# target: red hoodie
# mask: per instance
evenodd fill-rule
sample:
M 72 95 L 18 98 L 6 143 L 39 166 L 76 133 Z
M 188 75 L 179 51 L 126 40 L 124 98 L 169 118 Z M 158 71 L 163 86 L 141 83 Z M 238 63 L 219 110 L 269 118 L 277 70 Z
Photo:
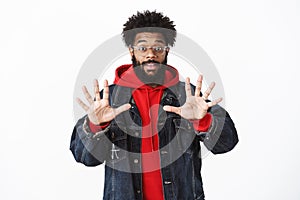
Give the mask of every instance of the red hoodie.
M 173 86 L 179 82 L 179 76 L 177 70 L 170 65 L 165 72 L 165 80 L 164 84 L 154 88 L 148 85 L 145 85 L 136 75 L 133 69 L 132 65 L 122 65 L 116 69 L 116 74 L 114 82 L 117 85 L 133 88 L 132 96 L 136 104 L 142 119 L 142 139 L 141 143 L 142 161 L 142 166 L 143 172 L 142 176 L 143 198 L 145 200 L 153 199 L 158 200 L 164 200 L 163 193 L 162 179 L 160 167 L 159 144 L 159 140 L 157 126 L 158 112 L 162 96 L 164 89 Z M 200 123 L 197 121 L 193 123 L 195 128 L 202 131 L 207 130 L 210 125 L 212 117 L 208 114 L 207 117 L 203 118 Z M 99 128 L 103 130 L 104 126 L 96 126 L 90 123 L 90 127 L 93 132 L 99 131 Z
M 165 81 L 163 85 L 154 88 L 148 85 L 145 85 L 136 75 L 131 65 L 123 65 L 116 70 L 116 78 L 114 82 L 115 84 L 123 86 L 130 87 L 134 89 L 132 94 L 142 119 L 142 139 L 141 143 L 142 161 L 142 166 L 143 172 L 142 177 L 143 195 L 143 199 L 146 200 L 152 199 L 159 200 L 164 200 L 163 194 L 162 177 L 161 175 L 159 151 L 159 140 L 157 128 L 158 111 L 162 95 L 165 88 L 172 86 L 178 83 L 179 79 L 178 73 L 176 69 L 170 67 L 170 69 L 165 71 Z

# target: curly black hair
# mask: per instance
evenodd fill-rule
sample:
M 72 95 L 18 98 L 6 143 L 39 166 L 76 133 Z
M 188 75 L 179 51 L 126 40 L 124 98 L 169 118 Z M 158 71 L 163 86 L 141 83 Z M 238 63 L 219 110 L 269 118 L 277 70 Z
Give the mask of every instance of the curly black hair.
M 123 40 L 125 42 L 126 46 L 131 46 L 137 33 L 144 32 L 155 32 L 162 33 L 165 39 L 168 46 L 173 46 L 175 42 L 176 35 L 176 31 L 175 26 L 172 21 L 170 21 L 169 17 L 163 15 L 162 13 L 154 11 L 150 12 L 151 11 L 147 10 L 142 13 L 141 12 L 137 12 L 137 14 L 130 17 L 129 18 L 127 22 L 122 26 L 124 26 L 122 34 Z

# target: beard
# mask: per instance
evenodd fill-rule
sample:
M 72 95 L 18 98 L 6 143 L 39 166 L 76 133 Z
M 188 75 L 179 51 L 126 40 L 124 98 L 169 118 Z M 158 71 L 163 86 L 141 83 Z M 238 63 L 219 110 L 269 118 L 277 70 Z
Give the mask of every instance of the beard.
M 167 55 L 166 53 L 165 59 L 162 63 L 156 62 L 158 61 L 150 60 L 146 61 L 141 63 L 137 61 L 134 55 L 132 57 L 133 68 L 137 76 L 143 83 L 151 85 L 153 84 L 156 85 L 163 85 L 165 77 L 165 73 L 167 61 Z M 154 64 L 158 65 L 158 69 L 155 75 L 149 75 L 145 72 L 144 68 L 144 65 L 148 63 L 156 63 Z

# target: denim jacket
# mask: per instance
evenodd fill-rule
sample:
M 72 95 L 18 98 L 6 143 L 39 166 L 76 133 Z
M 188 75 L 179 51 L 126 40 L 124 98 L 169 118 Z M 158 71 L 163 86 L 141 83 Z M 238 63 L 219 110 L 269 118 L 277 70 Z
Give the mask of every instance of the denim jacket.
M 238 137 L 234 124 L 229 115 L 223 108 L 218 105 L 213 106 L 209 110 L 213 117 L 212 124 L 207 132 L 198 132 L 194 130 L 192 123 L 176 114 L 163 111 L 162 107 L 166 105 L 179 106 L 184 104 L 186 98 L 185 93 L 184 83 L 180 82 L 178 84 L 170 88 L 165 89 L 160 104 L 157 127 L 159 139 L 159 150 L 164 198 L 166 200 L 189 200 L 193 199 L 204 200 L 204 194 L 202 185 L 201 170 L 201 149 L 200 142 L 203 142 L 206 148 L 215 154 L 225 153 L 233 149 L 238 141 Z M 95 166 L 105 163 L 105 182 L 103 199 L 108 200 L 143 200 L 142 190 L 141 149 L 141 137 L 142 125 L 140 114 L 131 94 L 131 88 L 124 87 L 116 85 L 110 85 L 110 105 L 114 108 L 129 102 L 132 106 L 129 110 L 118 115 L 115 119 L 111 121 L 109 126 L 95 134 L 90 132 L 86 115 L 79 119 L 73 130 L 70 147 L 76 161 L 82 163 L 87 166 Z

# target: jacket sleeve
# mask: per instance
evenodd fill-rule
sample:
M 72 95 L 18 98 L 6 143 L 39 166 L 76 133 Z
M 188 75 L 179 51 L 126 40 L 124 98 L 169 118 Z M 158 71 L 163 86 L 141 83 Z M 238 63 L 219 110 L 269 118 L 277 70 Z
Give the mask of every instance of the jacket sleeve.
M 82 117 L 84 118 L 79 119 L 74 128 L 71 138 L 70 149 L 76 161 L 82 163 L 87 166 L 96 166 L 102 164 L 105 160 L 107 152 L 108 146 L 108 140 L 107 135 L 109 131 L 109 127 L 96 133 L 92 133 L 89 128 L 87 120 L 87 116 Z
M 211 107 L 209 111 L 212 115 L 212 123 L 210 127 L 207 132 L 198 132 L 200 139 L 204 144 L 212 153 L 217 154 L 225 153 L 233 149 L 239 141 L 236 129 L 234 123 L 231 118 L 227 111 L 220 106 L 218 105 L 214 105 L 216 106 Z

